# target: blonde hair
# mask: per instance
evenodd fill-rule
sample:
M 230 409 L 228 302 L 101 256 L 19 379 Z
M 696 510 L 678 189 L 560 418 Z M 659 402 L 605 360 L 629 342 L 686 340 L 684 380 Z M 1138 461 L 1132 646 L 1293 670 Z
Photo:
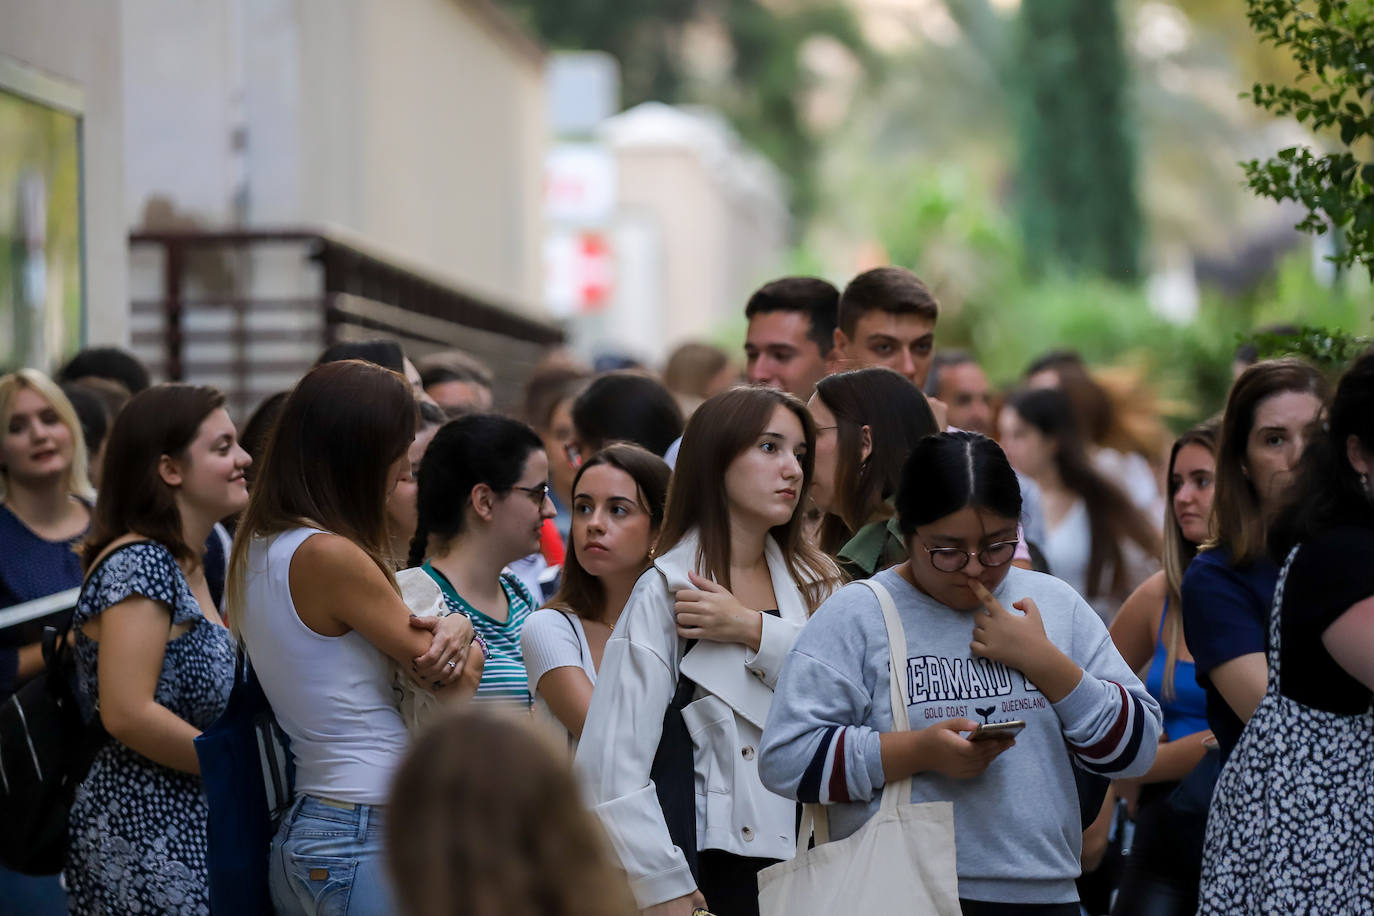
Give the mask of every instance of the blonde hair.
M 79 419 L 71 402 L 58 386 L 44 374 L 36 370 L 23 368 L 0 377 L 0 429 L 7 429 L 13 412 L 15 400 L 20 390 L 33 390 L 46 400 L 72 435 L 74 445 L 72 459 L 67 471 L 64 489 L 69 493 L 87 500 L 94 500 L 95 492 L 89 480 L 87 447 Z M 0 504 L 7 499 L 9 486 L 8 471 L 0 467 Z

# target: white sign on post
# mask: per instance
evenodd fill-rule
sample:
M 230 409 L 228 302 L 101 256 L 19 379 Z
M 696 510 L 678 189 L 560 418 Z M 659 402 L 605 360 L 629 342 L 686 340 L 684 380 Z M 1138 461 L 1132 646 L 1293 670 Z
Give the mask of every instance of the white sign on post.
M 605 147 L 589 143 L 561 143 L 553 146 L 546 158 L 545 184 L 546 216 L 550 224 L 607 225 L 614 216 L 617 196 L 617 177 L 614 157 Z
M 608 237 L 600 230 L 553 230 L 545 241 L 545 301 L 555 318 L 591 314 L 602 310 L 609 304 L 613 285 L 614 266 Z

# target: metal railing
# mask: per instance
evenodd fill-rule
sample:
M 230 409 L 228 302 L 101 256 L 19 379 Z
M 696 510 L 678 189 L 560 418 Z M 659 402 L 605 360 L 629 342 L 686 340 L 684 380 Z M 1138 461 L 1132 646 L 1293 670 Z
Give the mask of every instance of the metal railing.
M 513 403 L 530 369 L 550 348 L 564 342 L 562 329 L 469 293 L 320 231 L 290 230 L 135 232 L 130 235 L 131 253 L 156 293 L 133 298 L 133 346 L 161 379 L 215 384 L 224 390 L 232 409 L 241 415 L 309 367 L 320 350 L 336 341 L 380 336 L 398 339 L 414 359 L 439 349 L 462 348 L 488 363 L 494 373 L 498 403 Z

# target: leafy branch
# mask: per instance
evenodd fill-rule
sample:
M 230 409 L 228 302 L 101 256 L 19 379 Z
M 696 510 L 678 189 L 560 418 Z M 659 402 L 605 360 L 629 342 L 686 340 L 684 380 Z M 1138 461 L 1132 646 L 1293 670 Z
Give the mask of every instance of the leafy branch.
M 1294 333 L 1265 332 L 1251 335 L 1238 335 L 1238 342 L 1254 345 L 1260 359 L 1291 355 L 1303 357 L 1319 367 L 1333 374 L 1341 371 L 1356 359 L 1374 346 L 1374 339 L 1327 328 L 1304 325 Z
M 1250 187 L 1258 194 L 1279 201 L 1290 200 L 1301 204 L 1308 212 L 1296 228 L 1319 236 L 1335 228 L 1343 234 L 1344 244 L 1331 259 L 1340 266 L 1363 265 L 1374 278 L 1374 164 L 1367 155 L 1374 132 L 1374 2 L 1360 0 L 1247 0 L 1247 18 L 1261 40 L 1291 53 L 1300 70 L 1297 87 L 1256 82 L 1248 96 L 1257 106 L 1278 116 L 1291 117 L 1320 133 L 1335 133 L 1345 149 L 1319 153 L 1305 146 L 1288 147 L 1262 163 L 1257 159 L 1242 163 Z

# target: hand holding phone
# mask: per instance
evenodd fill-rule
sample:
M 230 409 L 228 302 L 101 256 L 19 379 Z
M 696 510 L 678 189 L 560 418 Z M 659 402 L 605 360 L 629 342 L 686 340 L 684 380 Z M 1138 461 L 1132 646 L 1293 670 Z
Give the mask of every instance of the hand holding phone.
M 1014 740 L 1009 737 L 998 740 L 969 741 L 965 736 L 977 730 L 978 722 L 962 718 L 954 718 L 936 722 L 914 733 L 919 744 L 919 764 L 915 772 L 937 772 L 951 779 L 972 779 L 982 774 L 995 758 L 1012 746 Z
M 980 725 L 967 736 L 967 740 L 972 741 L 990 740 L 994 738 L 1013 738 L 1025 729 L 1026 723 L 1022 719 L 1004 722 L 992 723 Z

